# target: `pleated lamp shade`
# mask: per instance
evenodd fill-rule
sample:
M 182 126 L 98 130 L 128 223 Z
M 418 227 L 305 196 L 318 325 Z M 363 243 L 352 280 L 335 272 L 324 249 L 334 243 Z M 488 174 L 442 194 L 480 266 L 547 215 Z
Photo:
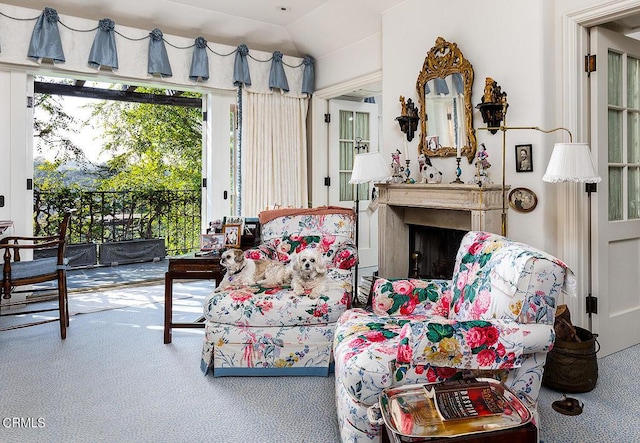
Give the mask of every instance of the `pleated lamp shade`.
M 388 179 L 391 175 L 382 155 L 380 152 L 371 152 L 356 155 L 349 184 L 357 184 L 375 181 L 382 181 Z
M 542 179 L 543 181 L 555 183 L 562 182 L 598 183 L 602 180 L 595 169 L 589 145 L 585 143 L 555 143 L 554 148 L 545 173 Z

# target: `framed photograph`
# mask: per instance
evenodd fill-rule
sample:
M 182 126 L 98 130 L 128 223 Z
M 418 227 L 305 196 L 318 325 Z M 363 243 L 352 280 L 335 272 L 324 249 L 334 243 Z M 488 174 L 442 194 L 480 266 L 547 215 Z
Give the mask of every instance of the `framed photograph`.
M 516 172 L 533 172 L 532 153 L 532 144 L 527 144 L 525 145 L 515 145 L 515 156 Z
M 201 242 L 200 247 L 201 251 L 216 251 L 224 248 L 224 243 L 225 237 L 221 232 L 216 234 L 205 234 L 201 235 Z
M 223 218 L 223 225 L 240 225 L 242 229 L 244 227 L 245 219 L 244 217 L 236 216 L 227 216 Z
M 246 218 L 244 221 L 244 235 L 250 235 L 254 236 L 254 237 L 259 235 L 259 230 L 260 226 L 259 219 L 257 218 Z
M 240 247 L 241 241 L 241 237 L 242 233 L 240 224 L 224 224 L 222 232 L 224 239 L 224 247 Z
M 531 190 L 523 187 L 518 187 L 511 190 L 508 197 L 509 201 L 509 205 L 516 211 L 525 213 L 533 211 L 537 205 L 537 197 L 535 193 Z
M 439 144 L 439 137 L 436 135 L 432 136 L 427 136 L 426 138 L 426 142 L 427 150 L 431 152 L 436 152 L 438 149 L 440 145 Z

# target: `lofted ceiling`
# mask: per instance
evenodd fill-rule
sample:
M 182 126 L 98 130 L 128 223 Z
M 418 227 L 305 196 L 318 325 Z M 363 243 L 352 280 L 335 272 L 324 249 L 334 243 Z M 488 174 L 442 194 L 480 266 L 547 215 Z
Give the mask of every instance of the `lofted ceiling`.
M 195 38 L 201 35 L 210 42 L 236 46 L 244 42 L 251 49 L 271 52 L 278 50 L 285 54 L 293 56 L 311 55 L 317 59 L 363 39 L 381 32 L 381 12 L 405 0 L 136 0 L 0 0 L 1 3 L 39 10 L 49 7 L 56 9 L 63 23 L 65 15 L 96 20 L 111 18 L 117 25 L 148 30 L 159 28 L 166 34 Z

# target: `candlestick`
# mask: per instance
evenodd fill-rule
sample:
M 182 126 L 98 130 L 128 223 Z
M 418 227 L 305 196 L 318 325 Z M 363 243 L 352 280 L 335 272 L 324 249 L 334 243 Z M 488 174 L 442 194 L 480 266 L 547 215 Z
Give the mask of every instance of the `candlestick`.
M 453 181 L 449 183 L 453 184 L 464 184 L 464 182 L 460 179 L 461 173 L 461 166 L 460 168 L 461 157 L 457 157 L 456 159 L 457 163 L 456 172 L 456 179 Z
M 412 183 L 412 180 L 410 176 L 411 173 L 410 168 L 410 159 L 407 158 L 405 161 L 406 164 L 406 168 L 404 170 L 406 176 L 405 183 Z

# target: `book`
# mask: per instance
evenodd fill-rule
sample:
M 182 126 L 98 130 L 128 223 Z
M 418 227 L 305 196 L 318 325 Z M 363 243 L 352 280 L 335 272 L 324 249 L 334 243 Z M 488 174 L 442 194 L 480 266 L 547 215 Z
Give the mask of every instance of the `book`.
M 462 379 L 464 380 L 449 381 L 433 385 L 424 385 L 425 394 L 433 400 L 435 408 L 443 421 L 486 417 L 504 414 L 506 401 L 504 397 L 495 391 L 489 383 L 475 379 Z

